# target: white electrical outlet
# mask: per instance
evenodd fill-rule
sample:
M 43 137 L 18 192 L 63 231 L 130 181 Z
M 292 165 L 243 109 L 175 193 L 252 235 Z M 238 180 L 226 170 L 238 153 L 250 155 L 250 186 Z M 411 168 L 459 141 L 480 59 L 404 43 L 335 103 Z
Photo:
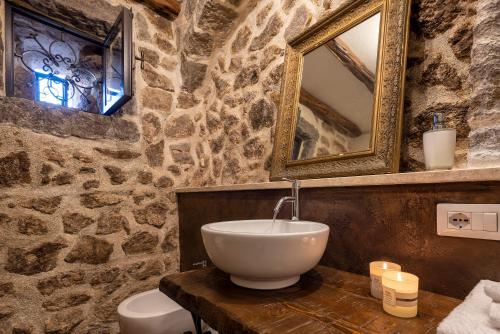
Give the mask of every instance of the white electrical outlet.
M 457 204 L 441 203 L 437 205 L 437 234 L 444 236 L 496 240 L 500 240 L 500 225 L 499 221 L 500 213 L 500 204 Z
M 471 229 L 471 213 L 469 212 L 459 212 L 449 211 L 448 214 L 448 223 L 447 227 L 453 229 Z

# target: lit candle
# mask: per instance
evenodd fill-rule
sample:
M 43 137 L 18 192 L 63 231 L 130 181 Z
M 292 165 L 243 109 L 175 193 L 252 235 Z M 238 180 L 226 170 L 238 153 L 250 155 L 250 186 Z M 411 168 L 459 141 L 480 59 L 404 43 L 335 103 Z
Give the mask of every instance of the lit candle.
M 382 274 L 383 298 L 383 309 L 388 313 L 395 316 L 403 318 L 411 318 L 417 316 L 418 292 L 419 278 L 412 274 L 403 272 L 391 271 L 387 271 Z
M 375 261 L 370 263 L 370 267 L 371 289 L 371 295 L 376 298 L 382 299 L 382 275 L 385 271 L 390 270 L 401 271 L 401 266 L 397 264 L 389 262 L 383 261 Z

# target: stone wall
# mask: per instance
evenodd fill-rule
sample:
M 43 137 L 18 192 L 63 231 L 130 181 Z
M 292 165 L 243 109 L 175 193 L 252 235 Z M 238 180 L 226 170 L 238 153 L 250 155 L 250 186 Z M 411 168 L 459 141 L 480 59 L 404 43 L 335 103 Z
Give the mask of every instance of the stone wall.
M 238 1 L 238 13 L 228 1 L 185 1 L 185 9 L 181 14 L 194 31 L 208 31 L 195 19 L 202 13 L 208 16 L 215 3 L 226 8 L 217 12 L 224 15 L 226 22 L 238 20 L 238 24 L 229 24 L 222 30 L 231 34 L 213 38 L 220 46 L 211 48 L 196 56 L 197 62 L 204 64 L 202 73 L 198 72 L 197 83 L 189 92 L 190 100 L 198 102 L 187 106 L 187 111 L 201 115 L 195 127 L 202 130 L 194 140 L 204 147 L 211 159 L 209 168 L 198 173 L 194 183 L 201 184 L 256 182 L 268 180 L 275 120 L 278 106 L 286 40 L 291 38 L 346 1 L 308 1 L 294 0 L 272 1 Z M 489 166 L 499 166 L 498 129 L 491 124 L 500 124 L 497 104 L 498 94 L 494 78 L 498 70 L 498 59 L 494 58 L 496 44 L 492 43 L 492 32 L 496 27 L 494 20 L 498 13 L 491 1 L 463 0 L 459 1 L 413 0 L 405 101 L 401 172 L 424 170 L 422 134 L 430 128 L 433 111 L 444 111 L 448 125 L 457 128 L 456 168 L 465 168 L 485 163 Z M 472 96 L 479 90 L 488 96 L 489 103 L 482 103 L 483 111 L 476 112 L 479 101 L 471 105 Z M 184 50 L 200 49 L 192 38 L 185 38 Z M 471 132 L 475 118 L 482 119 L 488 113 L 488 122 L 479 124 L 480 130 Z M 475 50 L 478 43 L 490 47 L 490 52 Z M 472 37 L 480 33 L 486 36 L 480 43 Z M 183 73 L 183 80 L 191 80 L 193 71 L 189 71 L 190 75 Z M 481 77 L 482 82 L 490 82 L 489 86 L 474 83 Z M 477 76 L 471 76 L 471 68 L 476 68 Z M 483 10 L 478 14 L 476 9 L 481 2 Z M 217 35 L 209 33 L 206 38 Z M 490 66 L 480 66 L 489 62 Z
M 471 130 L 469 135 L 470 147 L 468 154 L 468 163 L 470 167 L 479 167 L 498 166 L 500 159 L 500 35 L 500 21 L 499 16 L 500 0 L 477 0 L 477 13 L 474 25 L 474 42 L 472 46 L 472 54 L 470 74 L 473 84 L 469 117 L 469 123 Z
M 327 0 L 184 0 L 180 16 L 172 22 L 133 2 L 122 0 L 20 0 L 58 17 L 70 14 L 74 25 L 101 35 L 108 29 L 117 5 L 126 5 L 133 8 L 136 52 L 145 51 L 145 69 L 136 68 L 134 76 L 134 98 L 125 108 L 111 117 L 39 106 L 27 100 L 2 97 L 0 103 L 0 232 L 4 237 L 0 239 L 0 332 L 11 333 L 117 333 L 116 305 L 128 295 L 156 287 L 160 276 L 178 269 L 177 209 L 172 187 L 268 181 L 283 65 L 285 42 L 348 0 Z M 498 165 L 498 128 L 497 86 L 493 80 L 498 70 L 496 44 L 489 41 L 498 13 L 489 6 L 496 1 L 414 0 L 406 96 L 402 171 L 423 170 L 422 133 L 430 127 L 431 113 L 436 110 L 445 110 L 449 124 L 458 128 L 457 167 L 477 166 L 488 160 L 488 165 Z
M 416 171 L 425 169 L 423 155 L 423 148 L 422 137 L 423 133 L 431 128 L 433 111 L 444 112 L 447 125 L 457 129 L 457 142 L 455 168 L 466 168 L 470 129 L 468 119 L 472 89 L 472 83 L 470 74 L 471 58 L 471 49 L 473 42 L 473 30 L 476 14 L 476 0 L 470 1 L 450 1 L 418 0 L 413 3 L 409 47 L 405 109 L 404 137 L 401 162 L 403 170 Z
M 175 148 L 184 146 L 176 140 L 186 134 L 177 133 L 168 142 L 164 139 L 177 130 L 175 126 L 167 126 L 178 85 L 178 60 L 175 33 L 172 22 L 137 4 L 133 4 L 136 55 L 143 49 L 146 57 L 144 71 L 137 66 L 134 77 L 134 98 L 121 111 L 110 117 L 41 105 L 21 98 L 0 97 L 0 235 L 0 333 L 118 333 L 116 307 L 126 296 L 157 287 L 160 276 L 178 270 L 178 249 L 176 205 L 172 187 L 182 179 L 185 165 L 176 162 L 183 153 Z M 93 23 L 89 32 L 100 34 L 113 22 L 102 21 L 103 17 L 88 17 L 97 8 L 108 8 L 118 13 L 117 5 L 131 6 L 129 1 L 60 1 L 30 0 L 29 4 L 44 10 L 51 7 L 55 17 L 71 14 L 75 24 L 83 24 L 87 18 Z M 184 131 L 190 134 L 188 125 Z
M 302 140 L 301 147 L 297 159 L 308 159 L 314 157 L 336 154 L 344 153 L 349 150 L 351 137 L 343 134 L 334 127 L 322 119 L 315 113 L 311 111 L 308 107 L 301 104 L 299 107 L 300 111 L 300 116 L 297 125 L 296 133 Z

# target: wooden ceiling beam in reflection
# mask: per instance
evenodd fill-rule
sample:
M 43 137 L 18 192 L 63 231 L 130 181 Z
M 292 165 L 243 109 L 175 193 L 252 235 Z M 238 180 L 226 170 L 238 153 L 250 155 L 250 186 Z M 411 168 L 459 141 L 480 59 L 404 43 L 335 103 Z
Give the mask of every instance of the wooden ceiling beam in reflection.
M 351 137 L 357 137 L 361 135 L 362 131 L 357 125 L 321 100 L 303 88 L 301 88 L 299 102 L 310 109 L 319 117 L 328 124 L 334 127 L 344 134 Z
M 374 92 L 374 86 L 375 76 L 347 45 L 343 42 L 337 38 L 329 41 L 326 44 L 327 48 L 337 57 L 342 64 L 348 68 L 351 73 L 367 87 L 370 92 Z

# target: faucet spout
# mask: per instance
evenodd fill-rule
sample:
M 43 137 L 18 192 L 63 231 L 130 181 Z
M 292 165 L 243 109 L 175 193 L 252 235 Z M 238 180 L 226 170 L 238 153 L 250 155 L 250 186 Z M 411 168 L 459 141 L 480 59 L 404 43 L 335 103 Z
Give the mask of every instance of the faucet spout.
M 279 213 L 284 203 L 289 202 L 295 203 L 295 197 L 288 196 L 280 199 L 277 203 L 274 209 L 273 220 L 274 221 Z

